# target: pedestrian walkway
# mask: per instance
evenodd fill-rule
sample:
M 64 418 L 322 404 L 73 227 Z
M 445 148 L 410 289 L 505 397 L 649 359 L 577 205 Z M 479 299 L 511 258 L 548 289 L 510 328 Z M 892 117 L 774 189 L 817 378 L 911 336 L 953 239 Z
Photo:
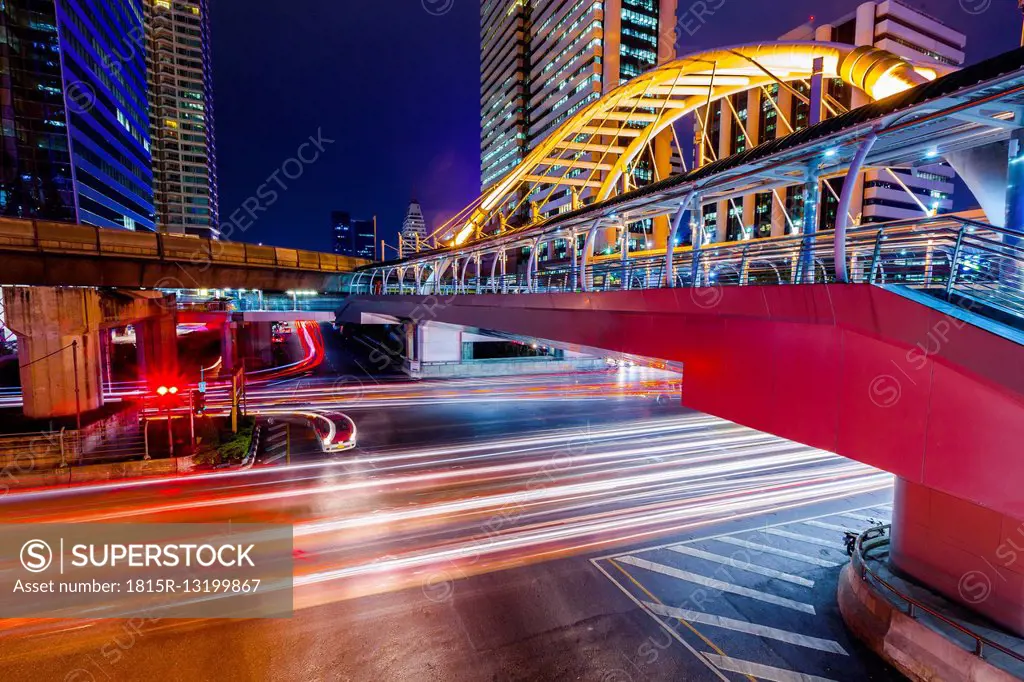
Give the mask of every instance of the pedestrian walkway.
M 898 673 L 864 652 L 847 632 L 837 608 L 835 594 L 839 571 L 848 561 L 843 540 L 845 530 L 859 532 L 876 523 L 890 523 L 891 505 L 887 504 L 744 531 L 633 550 L 592 560 L 595 566 L 650 617 L 708 666 L 707 680 L 771 680 L 777 682 L 853 682 L 863 680 L 903 679 Z

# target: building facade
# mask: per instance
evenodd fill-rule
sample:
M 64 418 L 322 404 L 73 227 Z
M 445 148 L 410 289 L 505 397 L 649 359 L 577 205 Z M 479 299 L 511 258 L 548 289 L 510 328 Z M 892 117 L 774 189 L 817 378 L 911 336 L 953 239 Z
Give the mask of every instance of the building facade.
M 153 0 L 146 2 L 146 50 L 152 141 L 154 194 L 157 224 L 160 230 L 170 233 L 217 238 L 218 234 L 218 197 L 210 48 L 208 0 Z
M 142 9 L 139 0 L 111 0 L 101 3 L 84 0 L 6 0 L 0 6 L 0 119 L 4 155 L 0 180 L 0 213 L 5 215 L 70 221 L 110 228 L 153 230 L 154 224 L 151 160 L 146 88 Z
M 376 218 L 368 220 L 353 219 L 348 212 L 336 211 L 331 213 L 333 252 L 342 255 L 370 260 L 377 260 L 376 251 Z
M 675 57 L 676 0 L 485 0 L 481 5 L 481 185 L 484 192 L 516 166 L 564 121 L 627 80 Z M 665 131 L 652 145 L 653 153 L 638 161 L 632 177 L 639 186 L 671 173 L 672 131 Z M 585 188 L 577 193 L 562 188 L 545 203 L 543 216 L 554 215 L 591 200 L 593 189 Z M 634 248 L 648 239 L 652 224 L 630 225 Z M 512 197 L 505 212 L 526 214 L 531 197 Z M 546 248 L 541 258 L 565 258 L 567 245 L 558 241 Z M 551 186 L 538 186 L 533 194 L 547 197 Z
M 53 0 L 23 0 L 19 2 L 6 2 L 0 7 L 0 143 L 3 147 L 0 156 L 0 215 L 72 222 L 77 214 L 67 124 L 56 10 Z
M 399 237 L 406 245 L 406 247 L 414 249 L 419 242 L 425 240 L 427 236 L 427 231 L 425 219 L 420 205 L 415 199 L 410 202 Z
M 862 2 L 854 12 L 823 25 L 803 25 L 782 36 L 782 40 L 816 40 L 877 47 L 916 61 L 930 61 L 946 69 L 963 65 L 966 36 L 929 16 L 895 0 Z M 796 82 L 791 91 L 778 86 L 738 93 L 696 113 L 695 120 L 695 162 L 697 167 L 804 128 L 813 122 L 809 105 L 792 92 L 809 95 L 808 83 Z M 926 214 L 952 211 L 953 170 L 942 162 L 911 169 L 869 170 L 857 178 L 850 211 L 854 225 L 922 217 Z M 716 241 L 731 241 L 800 232 L 803 228 L 802 186 L 703 206 L 705 231 Z M 868 97 L 837 80 L 826 84 L 826 102 L 821 118 L 869 103 Z M 841 177 L 822 182 L 818 229 L 831 228 L 835 224 L 838 201 L 845 179 Z

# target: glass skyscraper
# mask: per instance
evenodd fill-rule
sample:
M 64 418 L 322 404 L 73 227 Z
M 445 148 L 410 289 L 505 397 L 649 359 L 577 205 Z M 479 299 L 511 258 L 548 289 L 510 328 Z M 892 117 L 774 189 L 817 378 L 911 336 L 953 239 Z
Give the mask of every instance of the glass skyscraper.
M 676 0 L 484 0 L 481 4 L 481 187 L 484 192 L 503 178 L 563 122 L 621 84 L 675 57 Z M 672 164 L 671 131 L 664 131 L 652 143 L 653 152 L 645 152 L 632 169 L 631 179 L 639 186 L 668 175 Z M 554 185 L 538 185 L 532 189 L 534 197 L 545 197 L 544 216 L 570 211 L 575 200 L 586 204 L 594 199 L 594 190 L 585 187 L 576 198 L 568 187 L 549 194 Z M 507 203 L 505 211 L 518 207 L 519 219 L 525 219 L 528 209 L 522 196 L 516 196 Z M 565 257 L 566 242 L 557 240 L 553 244 L 556 257 Z M 650 220 L 630 225 L 631 231 L 651 231 Z M 580 158 L 584 162 L 601 163 L 602 153 Z M 647 242 L 645 234 L 636 235 L 634 242 Z M 662 232 L 667 233 L 667 221 L 662 221 Z
M 333 250 L 336 254 L 371 260 L 376 260 L 376 230 L 375 219 L 367 220 L 353 219 L 348 212 L 336 211 L 331 214 L 333 238 Z
M 54 0 L 0 0 L 0 145 L 0 215 L 15 217 L 36 217 L 47 220 L 74 221 L 76 213 L 63 90 L 60 47 Z
M 141 3 L 133 0 L 0 0 L 0 64 L 0 111 L 4 149 L 0 195 L 0 213 L 30 218 L 69 220 L 109 228 L 154 229 L 154 214 Z

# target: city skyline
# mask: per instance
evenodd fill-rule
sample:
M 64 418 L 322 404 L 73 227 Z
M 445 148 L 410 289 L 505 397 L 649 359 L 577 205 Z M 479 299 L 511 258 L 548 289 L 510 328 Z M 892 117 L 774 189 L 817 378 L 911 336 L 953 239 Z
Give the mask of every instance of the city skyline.
M 1024 513 L 1019 488 L 1024 466 L 1011 445 L 1024 437 L 1024 0 L 628 0 L 422 0 L 402 5 L 309 0 L 294 7 L 254 0 L 0 0 L 0 514 L 0 681 L 412 682 L 757 680 L 835 682 L 1022 680 L 1024 668 Z
M 338 141 L 242 235 L 232 238 L 326 249 L 322 217 L 341 204 L 358 214 L 378 214 L 379 235 L 393 245 L 411 196 L 419 198 L 431 229 L 475 198 L 480 182 L 479 97 L 479 4 L 452 2 L 445 13 L 433 14 L 418 3 L 398 12 L 368 4 L 341 7 L 317 2 L 301 14 L 283 16 L 268 2 L 254 2 L 242 13 L 215 2 L 212 10 L 215 92 L 217 97 L 222 220 L 238 209 L 306 138 L 322 127 L 324 135 Z M 820 3 L 809 0 L 795 0 L 752 23 L 745 21 L 746 3 L 725 3 L 710 16 L 695 17 L 688 2 L 678 3 L 677 44 L 679 54 L 723 44 L 772 40 L 816 14 L 823 22 L 854 11 L 860 1 Z M 1020 38 L 1020 15 L 1014 2 L 992 3 L 986 11 L 971 14 L 957 3 L 907 1 L 968 35 L 967 64 L 1015 47 Z M 388 107 L 339 107 L 341 92 L 366 93 L 379 86 L 397 69 L 408 75 L 411 93 Z M 245 49 L 251 36 L 276 23 L 281 23 L 282 50 L 274 54 L 252 54 Z M 274 101 L 255 118 L 247 101 Z M 384 54 L 380 60 L 361 60 L 364 54 Z M 364 65 L 356 71 L 344 66 L 355 61 Z M 365 182 L 366 177 L 387 178 L 387 182 Z M 958 189 L 958 201 L 970 195 Z M 251 73 L 266 75 L 253 81 Z

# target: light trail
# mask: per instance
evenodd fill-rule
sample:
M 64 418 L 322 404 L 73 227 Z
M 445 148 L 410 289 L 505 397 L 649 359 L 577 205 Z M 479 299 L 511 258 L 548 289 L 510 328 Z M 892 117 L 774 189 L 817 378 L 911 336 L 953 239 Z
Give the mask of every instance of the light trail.
M 604 407 L 621 403 L 641 418 L 602 419 L 597 426 L 573 425 L 524 433 L 509 432 L 422 447 L 401 445 L 358 451 L 334 460 L 158 480 L 10 494 L 0 500 L 0 511 L 8 522 L 287 523 L 294 528 L 296 607 L 301 608 L 392 590 L 415 587 L 557 558 L 583 555 L 667 537 L 699 527 L 891 489 L 892 476 L 849 460 L 702 414 L 680 414 L 669 406 L 663 416 L 651 416 L 652 397 L 676 391 L 679 383 L 675 376 L 642 372 L 624 378 L 618 373 L 591 375 L 583 382 L 561 376 L 529 383 L 524 379 L 454 382 L 387 382 L 372 387 L 376 397 L 418 403 L 436 399 L 458 407 L 451 395 L 478 390 L 519 398 L 530 394 L 538 405 L 559 391 L 597 400 L 583 414 L 608 415 Z M 337 404 L 358 412 L 364 404 L 342 398 L 328 381 L 303 381 L 295 404 L 281 405 L 281 387 L 263 388 L 249 395 L 252 412 L 267 416 L 297 414 L 316 421 L 332 414 Z

